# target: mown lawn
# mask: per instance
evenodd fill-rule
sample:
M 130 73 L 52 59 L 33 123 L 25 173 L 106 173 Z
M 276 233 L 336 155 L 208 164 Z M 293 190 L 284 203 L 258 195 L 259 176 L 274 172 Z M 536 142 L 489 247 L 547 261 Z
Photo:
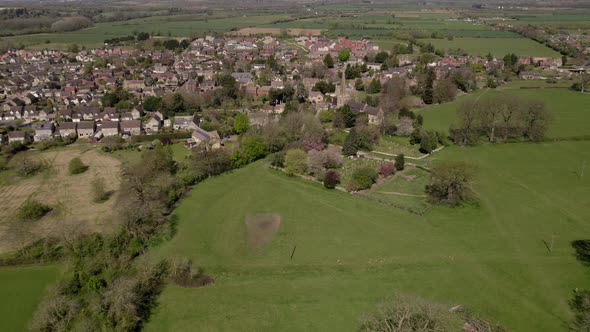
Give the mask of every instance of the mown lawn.
M 451 123 L 456 119 L 456 111 L 460 104 L 466 100 L 477 99 L 481 100 L 496 95 L 510 94 L 520 96 L 527 99 L 538 100 L 544 101 L 547 107 L 552 113 L 552 119 L 547 134 L 547 138 L 564 138 L 587 135 L 590 135 L 590 110 L 587 105 L 590 105 L 590 94 L 584 94 L 566 89 L 513 89 L 509 86 L 501 90 L 491 90 L 485 89 L 457 98 L 455 102 L 429 106 L 419 111 L 424 117 L 424 128 L 447 132 Z
M 59 268 L 55 266 L 26 266 L 24 267 L 6 267 L 0 268 L 0 304 L 0 316 L 2 320 L 1 326 L 3 331 L 25 331 L 32 316 L 47 287 L 58 279 L 59 273 Z
M 436 207 L 423 218 L 342 192 L 328 190 L 318 185 L 268 169 L 260 162 L 199 184 L 176 210 L 179 220 L 177 236 L 152 251 L 156 257 L 187 256 L 217 280 L 214 285 L 197 289 L 185 289 L 172 285 L 167 286 L 147 330 L 152 331 L 175 331 L 196 329 L 207 331 L 283 331 L 318 330 L 355 331 L 361 314 L 372 309 L 376 303 L 397 293 L 413 293 L 445 303 L 466 305 L 475 312 L 493 318 L 512 331 L 566 331 L 571 314 L 568 303 L 574 288 L 590 287 L 590 271 L 574 259 L 570 241 L 590 237 L 589 176 L 579 177 L 576 173 L 590 156 L 590 142 L 560 142 L 556 143 L 488 145 L 472 148 L 449 147 L 432 157 L 435 163 L 443 159 L 462 159 L 478 166 L 476 188 L 479 198 L 477 204 L 456 208 Z M 280 228 L 272 241 L 261 249 L 254 251 L 247 246 L 245 216 L 264 212 L 281 215 Z M 542 241 L 555 236 L 554 252 L 549 253 Z M 293 259 L 288 258 L 297 246 Z

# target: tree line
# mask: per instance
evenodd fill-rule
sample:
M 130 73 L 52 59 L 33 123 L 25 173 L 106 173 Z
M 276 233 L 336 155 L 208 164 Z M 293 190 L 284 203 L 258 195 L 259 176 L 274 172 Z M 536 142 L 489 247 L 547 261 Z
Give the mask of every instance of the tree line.
M 464 102 L 457 111 L 458 119 L 450 128 L 450 137 L 458 145 L 474 145 L 484 140 L 494 143 L 499 143 L 511 140 L 526 140 L 536 142 L 543 141 L 551 118 L 551 114 L 543 102 L 535 100 L 528 100 L 514 95 L 502 95 L 479 101 L 475 100 Z

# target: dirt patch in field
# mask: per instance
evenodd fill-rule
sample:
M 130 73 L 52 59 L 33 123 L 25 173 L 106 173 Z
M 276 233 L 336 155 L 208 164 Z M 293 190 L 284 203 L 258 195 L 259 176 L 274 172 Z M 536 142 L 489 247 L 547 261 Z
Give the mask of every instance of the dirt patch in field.
M 43 159 L 49 168 L 30 178 L 18 178 L 14 176 L 5 184 L 0 187 L 0 254 L 16 249 L 37 239 L 50 236 L 58 237 L 76 232 L 87 233 L 99 232 L 104 233 L 113 229 L 114 221 L 113 205 L 116 198 L 116 194 L 104 203 L 93 203 L 91 194 L 92 188 L 91 181 L 97 177 L 103 177 L 107 190 L 114 191 L 118 189 L 120 181 L 120 161 L 114 158 L 104 154 L 93 148 L 70 147 L 42 152 L 35 152 L 31 155 L 37 159 Z M 19 207 L 29 198 L 49 205 L 54 209 L 39 221 L 31 222 L 25 222 L 17 220 L 16 213 Z M 68 171 L 68 164 L 74 157 L 79 157 L 85 165 L 90 166 L 86 172 L 76 175 L 70 175 Z
M 228 34 L 235 34 L 240 36 L 244 36 L 260 34 L 270 34 L 277 35 L 285 33 L 292 36 L 317 36 L 321 35 L 322 31 L 321 29 L 313 29 L 291 28 L 243 28 L 236 31 Z
M 254 214 L 246 217 L 245 223 L 246 223 L 249 246 L 254 249 L 260 248 L 270 242 L 278 230 L 280 225 L 280 216 L 277 214 Z

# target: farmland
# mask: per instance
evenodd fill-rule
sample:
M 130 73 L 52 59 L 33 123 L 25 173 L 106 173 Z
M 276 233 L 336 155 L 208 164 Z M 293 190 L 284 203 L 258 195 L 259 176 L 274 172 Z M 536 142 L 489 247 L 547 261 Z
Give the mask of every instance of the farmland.
M 397 292 L 414 293 L 447 303 L 464 305 L 479 313 L 492 317 L 513 331 L 564 330 L 570 314 L 567 302 L 573 288 L 590 285 L 585 268 L 575 261 L 569 243 L 590 230 L 583 221 L 590 217 L 590 211 L 585 203 L 590 178 L 575 176 L 582 162 L 590 157 L 589 142 L 561 142 L 544 144 L 515 144 L 469 148 L 451 147 L 434 156 L 435 161 L 445 159 L 466 160 L 478 166 L 477 185 L 479 206 L 470 205 L 455 209 L 437 207 L 423 218 L 343 193 L 327 190 L 317 185 L 267 169 L 261 162 L 202 183 L 190 193 L 177 210 L 179 229 L 176 237 L 155 250 L 155 257 L 187 256 L 217 279 L 214 285 L 199 289 L 185 289 L 171 285 L 166 288 L 152 322 L 146 327 L 150 331 L 187 329 L 193 326 L 206 326 L 208 330 L 353 330 L 361 314 Z M 274 239 L 265 247 L 254 251 L 247 246 L 245 218 L 255 213 L 275 213 L 281 216 L 281 225 Z M 550 254 L 541 241 L 555 236 L 555 249 Z M 288 258 L 297 245 L 293 260 Z
M 46 288 L 58 279 L 59 273 L 59 269 L 54 266 L 28 266 L 26 267 L 6 267 L 0 268 L 0 298 L 4 300 L 0 302 L 0 315 L 2 318 L 2 328 L 6 331 L 20 331 L 25 330 L 28 323 L 32 317 L 37 304 L 42 297 Z
M 163 36 L 186 37 L 201 35 L 207 33 L 220 33 L 229 31 L 233 29 L 267 23 L 286 18 L 280 15 L 256 16 L 246 16 L 227 18 L 214 18 L 210 19 L 201 15 L 177 15 L 173 16 L 160 16 L 137 19 L 119 22 L 97 23 L 92 27 L 76 31 L 60 33 L 27 35 L 2 38 L 17 44 L 22 44 L 39 48 L 48 48 L 76 43 L 81 46 L 92 47 L 101 47 L 106 39 L 132 35 L 137 32 L 147 32 L 154 36 L 159 35 Z
M 93 148 L 75 147 L 62 149 L 36 153 L 31 156 L 47 163 L 47 168 L 40 173 L 28 178 L 21 178 L 12 174 L 4 174 L 6 182 L 2 184 L 3 198 L 0 211 L 0 253 L 4 253 L 19 246 L 38 238 L 50 236 L 60 236 L 66 227 L 72 230 L 78 229 L 88 232 L 100 231 L 107 232 L 112 228 L 112 213 L 113 199 L 100 204 L 92 202 L 91 193 L 91 179 L 102 176 L 109 191 L 118 188 L 119 178 L 119 161 L 111 157 L 102 154 Z M 18 220 L 15 216 L 17 209 L 28 199 L 34 199 L 52 206 L 54 210 L 41 220 L 31 223 L 26 223 Z M 79 175 L 68 175 L 68 164 L 74 157 L 80 157 L 84 164 L 92 166 L 83 174 Z M 79 181 L 82 177 L 86 181 Z
M 449 49 L 460 49 L 465 50 L 468 54 L 485 56 L 489 53 L 497 57 L 501 57 L 507 54 L 512 53 L 521 56 L 560 56 L 558 53 L 534 41 L 523 38 L 454 38 L 453 40 L 439 39 L 427 39 L 423 41 L 431 43 L 437 48 L 442 50 Z

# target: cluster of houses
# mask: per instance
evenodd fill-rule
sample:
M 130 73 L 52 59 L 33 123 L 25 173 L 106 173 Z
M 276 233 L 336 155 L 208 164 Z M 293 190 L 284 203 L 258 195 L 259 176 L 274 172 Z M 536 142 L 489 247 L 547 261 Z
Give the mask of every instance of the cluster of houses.
M 379 46 L 365 39 L 353 40 L 343 37 L 333 40 L 323 37 L 304 36 L 296 38 L 296 45 L 285 43 L 274 37 L 219 37 L 207 36 L 192 41 L 187 49 L 181 52 L 150 50 L 127 50 L 116 48 L 83 50 L 75 54 L 52 50 L 37 51 L 11 50 L 0 55 L 0 123 L 29 127 L 29 131 L 12 131 L 2 141 L 42 140 L 57 136 L 71 135 L 98 140 L 104 137 L 119 135 L 126 137 L 142 134 L 154 134 L 163 129 L 193 131 L 193 143 L 207 140 L 218 141 L 218 134 L 200 130 L 198 116 L 176 116 L 168 119 L 160 112 L 143 112 L 141 101 L 150 96 L 164 96 L 171 93 L 204 94 L 221 88 L 215 79 L 228 61 L 236 64 L 236 71 L 230 74 L 248 98 L 257 99 L 268 95 L 270 91 L 283 89 L 296 78 L 307 89 L 308 101 L 317 111 L 348 104 L 354 112 L 367 113 L 370 123 L 379 124 L 383 119 L 383 110 L 354 102 L 354 82 L 342 79 L 341 74 L 347 66 L 367 66 L 361 78 L 365 84 L 376 78 L 383 83 L 396 76 L 408 78 L 408 85 L 415 81 L 411 74 L 418 61 L 419 54 L 398 54 L 399 67 L 383 68 L 381 64 L 366 61 L 379 51 Z M 474 56 L 445 56 L 426 65 L 434 68 L 439 78 L 452 71 L 468 70 L 468 64 L 477 64 L 486 69 L 503 67 L 502 59 Z M 541 78 L 538 70 L 560 70 L 561 58 L 541 57 L 519 57 L 518 64 L 535 65 L 536 71 L 520 73 L 523 79 Z M 114 107 L 103 107 L 101 101 L 105 94 L 118 87 L 126 90 L 139 103 L 129 110 L 122 111 Z M 271 102 L 249 111 L 252 123 L 262 123 L 284 111 L 284 105 Z M 321 76 L 316 73 L 317 66 L 323 66 L 323 58 L 330 53 L 336 61 L 342 49 L 350 49 L 350 58 L 345 62 L 335 61 L 335 68 L 324 68 Z M 339 85 L 337 91 L 326 95 L 312 88 L 321 80 Z M 261 76 L 270 73 L 271 77 L 263 83 Z M 292 61 L 303 51 L 306 57 Z M 271 57 L 277 65 L 273 67 L 269 64 Z M 281 66 L 280 74 L 276 67 Z

